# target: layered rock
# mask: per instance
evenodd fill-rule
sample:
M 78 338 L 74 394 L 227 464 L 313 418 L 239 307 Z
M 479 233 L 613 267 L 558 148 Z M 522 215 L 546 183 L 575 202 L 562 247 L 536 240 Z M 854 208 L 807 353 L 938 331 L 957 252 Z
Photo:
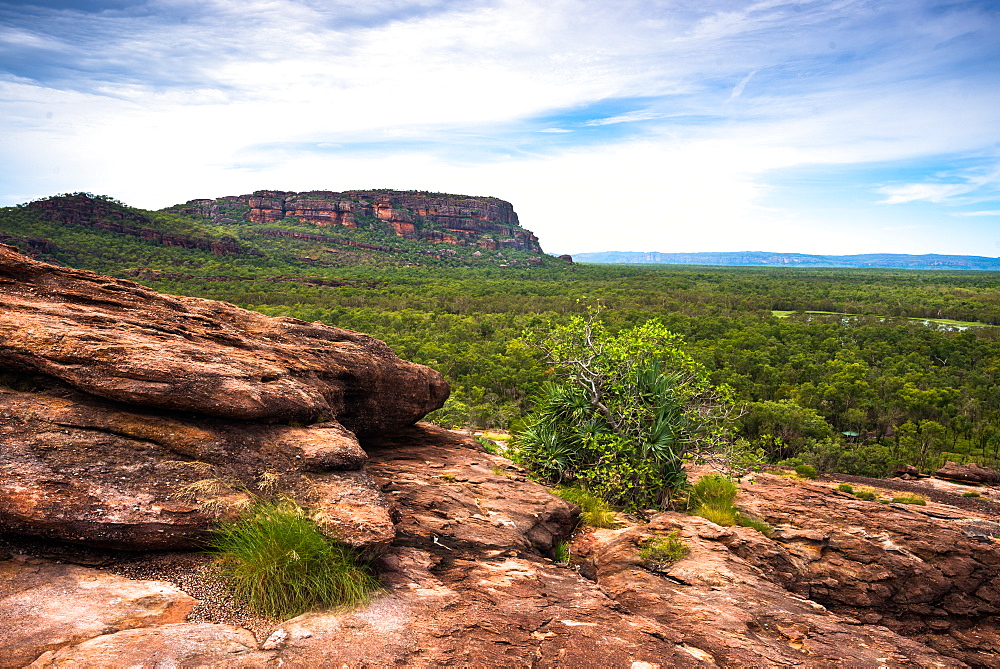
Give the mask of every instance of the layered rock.
M 211 239 L 161 229 L 146 215 L 113 200 L 84 193 L 75 194 L 55 196 L 32 202 L 27 205 L 28 210 L 46 220 L 57 221 L 67 225 L 72 225 L 118 233 L 169 246 L 200 249 L 220 255 L 241 253 L 239 242 L 231 237 L 222 237 Z M 43 252 L 51 251 L 51 245 L 43 240 L 20 239 L 9 240 L 32 251 Z
M 373 221 L 379 221 L 389 226 L 397 236 L 437 243 L 472 245 L 494 250 L 508 248 L 542 253 L 537 238 L 529 231 L 521 227 L 511 203 L 495 198 L 408 191 L 374 190 L 337 192 L 329 191 L 290 192 L 280 191 L 258 191 L 247 195 L 195 200 L 173 207 L 169 210 L 205 217 L 219 223 L 245 221 L 257 224 L 268 224 L 290 217 L 321 227 L 338 226 L 355 228 Z
M 906 525 L 908 510 L 861 502 L 822 487 L 766 476 L 744 487 L 738 502 L 759 511 L 788 502 L 789 517 L 773 517 L 778 526 L 773 540 L 749 528 L 723 528 L 701 518 L 663 512 L 642 523 L 634 519 L 617 529 L 582 532 L 572 546 L 577 570 L 558 565 L 544 555 L 571 527 L 578 511 L 530 481 L 510 462 L 482 451 L 474 442 L 420 423 L 395 435 L 368 440 L 371 472 L 392 501 L 398 521 L 396 540 L 377 564 L 386 592 L 358 610 L 309 613 L 262 630 L 254 641 L 232 625 L 191 621 L 109 633 L 41 655 L 35 667 L 79 666 L 100 662 L 101 653 L 140 667 L 147 660 L 226 667 L 403 665 L 408 666 L 810 666 L 996 666 L 997 652 L 988 650 L 990 617 L 981 614 L 976 626 L 928 637 L 891 628 L 888 608 L 876 617 L 819 603 L 796 585 L 818 565 L 846 566 L 847 551 L 816 550 L 824 522 L 843 532 L 868 532 L 872 545 L 887 549 L 881 524 Z M 643 540 L 677 531 L 691 552 L 670 566 L 647 563 L 638 552 Z M 997 546 L 947 534 L 942 540 L 985 565 Z M 926 516 L 927 543 L 958 521 Z M 888 536 L 903 550 L 923 551 L 893 529 Z M 782 563 L 795 578 L 779 575 L 776 565 Z M 854 503 L 880 507 L 855 513 Z M 821 513 L 815 522 L 806 505 L 813 504 Z M 924 509 L 941 515 L 946 507 L 930 507 Z M 969 648 L 955 647 L 961 637 Z
M 57 378 L 84 392 L 134 405 L 246 420 L 313 422 L 322 417 L 335 419 L 356 433 L 374 433 L 406 426 L 442 404 L 449 390 L 436 371 L 399 359 L 383 342 L 363 334 L 288 318 L 272 318 L 216 301 L 163 295 L 132 282 L 101 276 L 87 271 L 58 268 L 22 256 L 9 247 L 0 247 L 0 365 Z
M 395 536 L 386 500 L 362 468 L 367 458 L 356 437 L 390 432 L 411 424 L 444 402 L 449 389 L 437 371 L 399 359 L 383 342 L 358 333 L 290 319 L 274 319 L 218 302 L 161 295 L 134 283 L 40 263 L 0 247 L 0 530 L 123 549 L 194 547 L 200 545 L 212 524 L 261 496 L 278 490 L 312 509 L 323 526 L 347 542 L 377 554 Z
M 994 485 L 1000 483 L 1000 475 L 996 470 L 973 463 L 969 463 L 964 465 L 960 465 L 951 461 L 947 461 L 945 466 L 935 472 L 935 476 L 942 478 L 959 481 Z

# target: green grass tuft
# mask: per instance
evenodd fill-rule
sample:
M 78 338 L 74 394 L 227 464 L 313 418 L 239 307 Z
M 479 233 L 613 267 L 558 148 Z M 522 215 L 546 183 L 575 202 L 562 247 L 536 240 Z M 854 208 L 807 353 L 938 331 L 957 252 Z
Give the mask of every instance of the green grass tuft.
M 973 491 L 963 492 L 962 495 L 964 497 L 977 498 L 981 497 L 981 493 Z
M 840 484 L 837 488 L 840 491 L 851 494 L 854 492 L 853 486 L 845 483 Z
M 892 502 L 897 503 L 919 505 L 926 505 L 927 502 L 925 498 L 911 493 L 905 493 L 901 495 L 893 497 Z
M 562 486 L 552 490 L 555 495 L 565 500 L 581 507 L 580 525 L 598 528 L 612 528 L 618 524 L 614 512 L 604 500 L 579 487 Z
M 378 586 L 376 580 L 360 565 L 349 547 L 324 535 L 316 524 L 300 507 L 290 502 L 259 502 L 235 521 L 223 523 L 218 529 L 210 546 L 218 553 L 218 562 L 229 583 L 234 599 L 257 615 L 278 619 L 287 619 L 311 610 L 364 603 Z
M 571 556 L 571 551 L 569 543 L 566 541 L 558 541 L 553 548 L 553 560 L 558 563 L 563 564 L 568 564 Z
M 690 550 L 684 543 L 679 531 L 675 530 L 664 536 L 649 537 L 640 542 L 638 553 L 640 559 L 660 565 L 667 565 L 678 561 L 686 556 Z
M 859 490 L 854 492 L 854 496 L 859 499 L 866 501 L 875 501 L 877 497 L 876 493 L 872 490 Z

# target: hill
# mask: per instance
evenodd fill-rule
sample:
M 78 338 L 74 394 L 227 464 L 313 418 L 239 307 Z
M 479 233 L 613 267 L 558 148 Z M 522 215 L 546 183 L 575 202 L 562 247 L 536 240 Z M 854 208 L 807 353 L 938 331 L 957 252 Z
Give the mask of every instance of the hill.
M 211 199 L 196 199 L 155 212 L 131 207 L 110 197 L 83 193 L 59 195 L 0 210 L 0 242 L 11 243 L 32 256 L 66 265 L 121 275 L 128 270 L 177 272 L 186 268 L 205 277 L 210 269 L 265 275 L 279 273 L 315 273 L 323 267 L 440 265 L 510 267 L 563 263 L 545 256 L 534 233 L 521 227 L 511 203 L 496 198 L 410 191 L 375 190 L 338 192 L 326 191 L 295 192 L 269 191 Z
M 822 255 L 749 251 L 730 252 L 672 253 L 646 252 L 615 252 L 574 253 L 574 261 L 586 263 L 632 263 L 749 266 L 810 267 L 850 267 L 895 269 L 956 270 L 977 270 L 1000 271 L 1000 258 L 973 256 L 926 254 L 922 255 L 894 254 Z

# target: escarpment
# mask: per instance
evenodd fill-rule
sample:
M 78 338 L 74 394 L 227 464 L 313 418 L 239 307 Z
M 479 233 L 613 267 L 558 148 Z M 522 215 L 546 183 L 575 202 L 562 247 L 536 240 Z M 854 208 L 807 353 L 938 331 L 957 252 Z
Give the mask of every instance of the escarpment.
M 381 223 L 388 226 L 397 237 L 443 244 L 479 246 L 490 250 L 513 249 L 542 253 L 536 235 L 521 227 L 511 203 L 496 198 L 407 191 L 380 190 L 356 191 L 324 191 L 293 192 L 277 191 L 257 191 L 251 194 L 213 199 L 196 199 L 168 210 L 203 217 L 216 223 L 243 222 L 264 225 L 288 219 L 293 219 L 321 227 L 336 227 L 359 228 Z

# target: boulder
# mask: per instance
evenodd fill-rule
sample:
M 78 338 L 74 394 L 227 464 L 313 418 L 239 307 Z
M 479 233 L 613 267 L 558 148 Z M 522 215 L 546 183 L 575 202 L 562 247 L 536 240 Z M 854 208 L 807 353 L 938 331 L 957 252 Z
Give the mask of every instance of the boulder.
M 895 478 L 901 478 L 905 480 L 914 480 L 920 478 L 922 475 L 916 467 L 911 465 L 898 465 L 892 476 Z
M 964 465 L 960 465 L 949 460 L 944 466 L 935 472 L 935 476 L 946 479 L 990 485 L 994 485 L 1000 483 L 1000 475 L 996 470 L 973 463 L 969 463 Z
M 311 509 L 328 532 L 374 556 L 395 536 L 388 501 L 363 469 L 366 458 L 357 435 L 389 433 L 411 424 L 443 402 L 449 390 L 438 372 L 400 359 L 382 342 L 362 334 L 295 320 L 271 318 L 219 302 L 162 295 L 134 283 L 37 262 L 0 245 L 0 530 L 45 538 L 133 550 L 202 547 L 207 532 L 219 518 L 230 518 L 256 499 L 282 493 Z
M 272 318 L 218 301 L 161 295 L 136 283 L 42 263 L 16 253 L 12 247 L 0 245 L 0 366 L 54 377 L 83 392 L 132 405 L 244 420 L 313 422 L 320 419 L 336 420 L 357 435 L 389 431 L 411 424 L 428 412 L 442 406 L 449 389 L 438 371 L 399 359 L 386 344 L 367 335 L 290 318 Z

